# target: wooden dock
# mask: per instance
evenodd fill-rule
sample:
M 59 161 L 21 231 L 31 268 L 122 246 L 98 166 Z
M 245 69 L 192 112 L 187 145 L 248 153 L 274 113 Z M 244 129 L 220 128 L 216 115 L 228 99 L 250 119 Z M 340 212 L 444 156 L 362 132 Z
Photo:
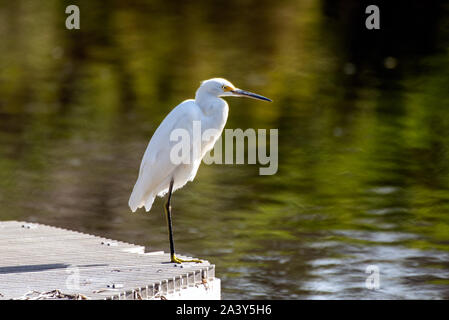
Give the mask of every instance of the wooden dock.
M 0 299 L 220 299 L 220 280 L 215 277 L 215 266 L 206 261 L 202 263 L 184 263 L 180 265 L 169 262 L 169 254 L 162 252 L 145 252 L 145 247 L 40 224 L 15 221 L 0 222 Z M 179 256 L 186 259 L 191 257 Z

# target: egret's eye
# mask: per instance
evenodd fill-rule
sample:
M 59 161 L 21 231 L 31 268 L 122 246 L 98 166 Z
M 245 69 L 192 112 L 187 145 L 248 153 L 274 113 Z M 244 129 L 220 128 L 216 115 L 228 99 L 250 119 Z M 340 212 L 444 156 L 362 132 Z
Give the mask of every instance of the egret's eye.
M 234 89 L 230 87 L 231 86 L 223 85 L 222 88 L 225 92 L 231 91 Z

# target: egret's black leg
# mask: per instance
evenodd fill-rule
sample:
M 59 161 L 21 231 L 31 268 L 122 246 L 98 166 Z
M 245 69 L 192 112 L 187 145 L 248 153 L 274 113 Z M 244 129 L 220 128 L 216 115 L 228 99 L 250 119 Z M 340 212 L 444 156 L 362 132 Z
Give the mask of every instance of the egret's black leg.
M 175 254 L 172 225 L 171 212 L 171 199 L 173 186 L 174 182 L 173 177 L 170 182 L 167 201 L 165 205 L 165 210 L 167 221 L 169 235 L 170 251 L 170 256 L 172 257 L 172 261 Z
M 170 182 L 167 201 L 165 205 L 165 210 L 167 221 L 169 237 L 171 262 L 177 263 L 188 262 L 195 262 L 200 263 L 203 261 L 199 260 L 183 260 L 176 257 L 175 252 L 174 244 L 173 231 L 172 225 L 171 210 L 171 199 L 173 188 L 173 186 L 174 182 L 173 177 Z

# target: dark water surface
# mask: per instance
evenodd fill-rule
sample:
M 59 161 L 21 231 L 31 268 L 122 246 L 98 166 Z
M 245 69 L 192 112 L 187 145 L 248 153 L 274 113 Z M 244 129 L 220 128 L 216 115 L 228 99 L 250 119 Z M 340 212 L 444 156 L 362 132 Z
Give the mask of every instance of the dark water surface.
M 66 1 L 0 1 L 0 219 L 36 221 L 148 246 L 148 250 L 169 250 L 161 198 L 156 201 L 150 214 L 131 214 L 127 204 L 147 142 L 164 116 L 182 100 L 192 97 L 201 80 L 217 76 L 225 77 L 237 86 L 273 98 L 271 105 L 253 100 L 229 99 L 230 113 L 226 128 L 279 129 L 279 170 L 274 176 L 258 176 L 259 165 L 202 165 L 194 182 L 175 192 L 173 206 L 176 248 L 179 252 L 206 259 L 216 264 L 224 299 L 370 299 L 449 299 L 449 35 L 447 7 L 414 1 L 402 11 L 386 6 L 382 28 L 375 35 L 364 29 L 364 8 L 356 1 L 206 1 L 187 5 L 182 2 L 111 1 L 109 6 L 91 1 L 78 1 L 81 11 L 81 30 L 71 31 L 64 29 Z M 366 289 L 366 268 L 372 264 L 380 270 L 380 290 Z M 406 12 L 412 25 L 393 19 L 391 12 Z

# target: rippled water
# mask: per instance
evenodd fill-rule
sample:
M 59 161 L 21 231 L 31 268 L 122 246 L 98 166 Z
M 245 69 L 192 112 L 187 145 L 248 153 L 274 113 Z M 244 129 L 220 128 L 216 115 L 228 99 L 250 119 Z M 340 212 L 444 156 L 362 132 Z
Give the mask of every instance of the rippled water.
M 175 192 L 173 206 L 176 251 L 206 259 L 216 265 L 224 299 L 449 299 L 449 80 L 447 7 L 409 7 L 408 17 L 421 13 L 422 17 L 406 30 L 385 17 L 385 25 L 391 28 L 370 35 L 360 27 L 358 2 L 310 1 L 261 2 L 236 5 L 227 1 L 220 11 L 209 2 L 192 5 L 134 1 L 100 8 L 90 1 L 81 1 L 82 29 L 74 33 L 64 29 L 64 8 L 59 1 L 46 1 L 44 6 L 32 1 L 0 3 L 0 218 L 41 222 L 144 245 L 150 250 L 169 250 L 161 199 L 157 199 L 150 214 L 131 214 L 127 204 L 147 142 L 164 116 L 180 101 L 192 97 L 200 81 L 215 76 L 226 77 L 238 86 L 273 98 L 272 105 L 244 99 L 229 99 L 230 113 L 226 128 L 279 129 L 279 170 L 275 176 L 258 176 L 258 165 L 202 165 L 194 182 Z M 377 291 L 366 289 L 367 266 L 378 267 L 380 287 Z

